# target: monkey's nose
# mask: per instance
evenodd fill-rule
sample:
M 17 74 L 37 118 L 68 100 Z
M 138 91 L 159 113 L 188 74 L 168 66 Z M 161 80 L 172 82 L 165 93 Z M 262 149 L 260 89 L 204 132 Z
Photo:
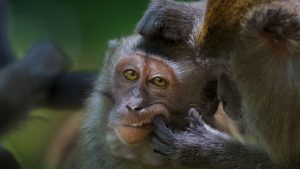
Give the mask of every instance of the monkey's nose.
M 126 109 L 127 108 L 129 112 L 136 111 L 138 111 L 144 108 L 141 106 L 132 106 L 126 105 Z
M 131 107 L 128 105 L 126 105 L 126 107 L 129 112 L 133 111 Z

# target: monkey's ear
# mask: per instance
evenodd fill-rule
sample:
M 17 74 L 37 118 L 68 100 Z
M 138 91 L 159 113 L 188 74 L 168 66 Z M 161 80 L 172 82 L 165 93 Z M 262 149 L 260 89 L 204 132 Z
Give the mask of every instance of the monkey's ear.
M 239 120 L 242 118 L 241 109 L 241 100 L 238 89 L 237 88 L 235 84 L 230 77 L 226 74 L 221 74 L 218 79 L 218 96 L 221 103 L 222 101 L 224 111 L 231 119 L 235 120 Z
M 115 49 L 118 45 L 119 47 L 120 41 L 116 39 L 113 39 L 108 41 L 108 47 L 111 49 Z

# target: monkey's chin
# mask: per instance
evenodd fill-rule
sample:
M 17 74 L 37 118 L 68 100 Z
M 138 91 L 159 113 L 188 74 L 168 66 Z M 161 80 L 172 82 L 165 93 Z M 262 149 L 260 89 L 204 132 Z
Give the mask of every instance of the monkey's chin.
M 125 126 L 118 126 L 114 128 L 114 130 L 118 137 L 123 143 L 128 144 L 138 144 L 142 142 L 147 139 L 151 132 L 153 128 L 152 124 L 148 124 L 141 126 L 137 127 Z

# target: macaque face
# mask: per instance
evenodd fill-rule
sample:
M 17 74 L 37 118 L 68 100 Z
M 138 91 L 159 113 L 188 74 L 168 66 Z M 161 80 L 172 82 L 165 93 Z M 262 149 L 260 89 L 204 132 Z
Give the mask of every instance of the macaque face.
M 122 57 L 118 62 L 115 68 L 114 77 L 114 85 L 113 96 L 115 100 L 115 106 L 110 115 L 110 125 L 114 131 L 122 141 L 128 144 L 136 144 L 145 140 L 152 130 L 152 119 L 158 115 L 162 115 L 167 122 L 170 118 L 169 107 L 173 105 L 176 100 L 175 98 L 179 98 L 178 94 L 179 83 L 173 70 L 164 60 L 151 56 L 147 57 L 143 52 L 136 52 L 129 56 Z

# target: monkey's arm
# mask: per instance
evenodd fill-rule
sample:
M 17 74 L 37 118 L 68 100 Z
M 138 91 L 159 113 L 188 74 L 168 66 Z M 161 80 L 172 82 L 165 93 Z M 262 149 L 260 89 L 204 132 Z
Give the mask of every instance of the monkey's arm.
M 33 108 L 44 106 L 51 108 L 64 109 L 73 109 L 80 108 L 83 104 L 83 100 L 87 97 L 88 90 L 92 88 L 92 82 L 95 78 L 95 74 L 87 72 L 66 72 L 66 63 L 62 52 L 52 44 L 44 43 L 37 44 L 30 50 L 25 58 L 8 65 L 1 70 L 0 75 L 0 134 L 12 123 L 26 117 L 28 111 Z
M 49 108 L 60 109 L 68 109 L 66 110 L 74 109 L 78 109 L 83 107 L 84 100 L 87 98 L 88 94 L 91 90 L 93 85 L 93 82 L 96 78 L 96 73 L 92 72 L 82 71 L 78 72 L 64 72 L 63 74 L 56 78 L 55 82 L 51 85 L 47 98 L 44 102 L 45 102 L 44 105 Z
M 251 145 L 246 145 L 241 143 L 227 135 L 216 130 L 207 125 L 199 116 L 197 112 L 192 108 L 189 113 L 189 118 L 191 123 L 189 128 L 183 132 L 175 132 L 165 126 L 163 119 L 157 116 L 154 122 L 155 127 L 154 136 L 152 141 L 154 146 L 154 151 L 175 161 L 184 165 L 184 166 L 209 168 L 214 169 L 279 169 L 279 167 L 275 167 L 271 162 L 266 153 Z
M 3 169 L 21 169 L 20 165 L 19 164 L 16 160 L 14 156 L 9 152 L 1 146 L 0 147 L 0 168 Z
M 0 129 L 0 133 L 3 133 L 11 124 L 19 119 L 26 117 L 26 113 L 30 109 L 42 103 L 47 97 L 47 93 L 54 81 L 64 70 L 66 66 L 66 63 L 63 58 L 61 53 L 52 45 L 48 44 L 39 44 L 34 47 L 27 55 L 24 59 L 22 59 L 3 68 L 0 73 L 0 122 L 1 126 Z
M 180 2 L 176 2 L 172 0 L 153 0 L 148 9 L 138 24 L 136 29 L 138 33 L 146 37 L 150 37 L 161 38 L 165 40 L 183 40 L 187 38 L 190 34 L 196 22 L 200 22 L 204 12 L 205 6 L 206 1 L 187 3 Z

